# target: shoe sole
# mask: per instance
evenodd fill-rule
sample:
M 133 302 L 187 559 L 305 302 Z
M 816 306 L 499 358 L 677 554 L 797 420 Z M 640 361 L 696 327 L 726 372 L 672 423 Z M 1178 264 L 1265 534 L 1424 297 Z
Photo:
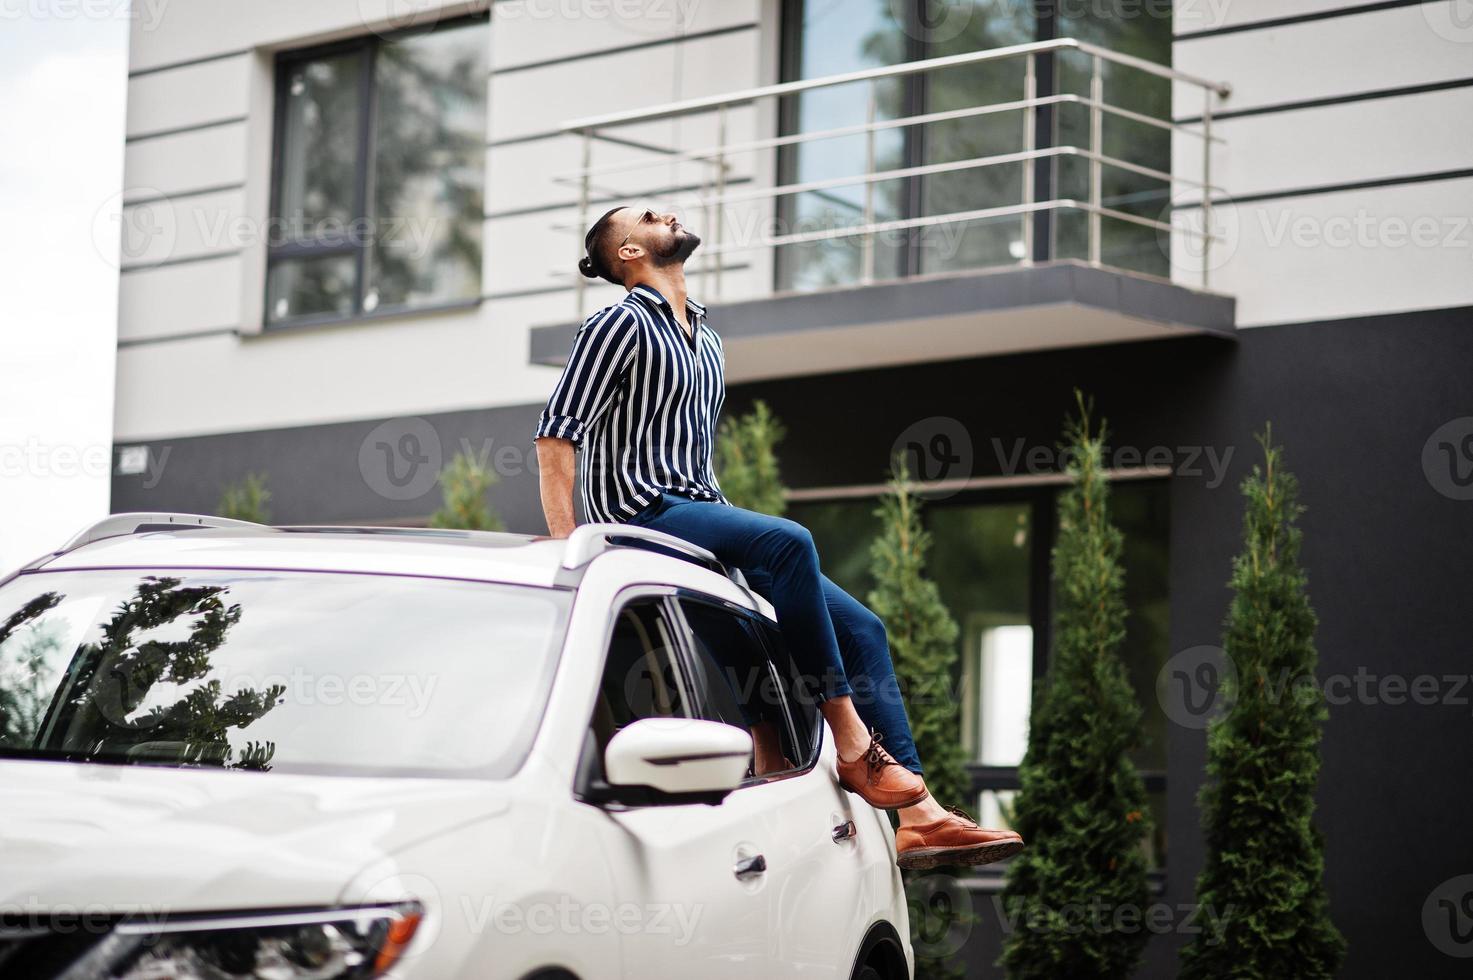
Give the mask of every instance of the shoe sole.
M 928 790 L 923 791 L 917 796 L 909 800 L 886 804 L 875 802 L 869 799 L 859 790 L 845 783 L 841 779 L 840 784 L 841 788 L 858 796 L 873 808 L 888 811 L 892 811 L 915 806 L 927 799 L 930 795 Z
M 982 844 L 911 849 L 897 855 L 897 865 L 904 870 L 924 870 L 942 866 L 980 866 L 1003 860 L 1016 854 L 1024 848 L 1024 842 L 1018 838 Z

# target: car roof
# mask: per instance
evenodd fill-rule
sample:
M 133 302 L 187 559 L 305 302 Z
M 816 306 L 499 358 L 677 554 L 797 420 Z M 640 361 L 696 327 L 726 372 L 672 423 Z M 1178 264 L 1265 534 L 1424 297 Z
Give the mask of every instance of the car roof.
M 72 546 L 42 564 L 46 571 L 103 567 L 259 568 L 380 573 L 448 577 L 544 586 L 561 585 L 566 540 L 523 533 L 382 527 L 276 527 L 246 525 L 223 527 L 186 527 L 142 530 L 113 535 Z
M 52 571 L 103 568 L 216 568 L 321 571 L 428 576 L 536 586 L 576 588 L 588 566 L 603 553 L 637 551 L 641 560 L 667 564 L 670 583 L 699 583 L 707 575 L 736 584 L 746 606 L 775 622 L 776 612 L 766 598 L 752 591 L 739 571 L 727 568 L 707 551 L 675 537 L 637 527 L 612 524 L 580 525 L 568 539 L 516 532 L 369 526 L 274 526 L 200 515 L 165 513 L 114 514 L 82 530 L 60 549 L 31 563 L 21 571 Z M 645 539 L 665 550 L 627 546 L 634 539 Z

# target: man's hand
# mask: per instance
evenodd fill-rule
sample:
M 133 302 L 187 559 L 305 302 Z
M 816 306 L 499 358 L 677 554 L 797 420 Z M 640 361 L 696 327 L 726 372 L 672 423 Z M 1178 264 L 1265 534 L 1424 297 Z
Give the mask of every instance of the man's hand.
M 544 435 L 535 441 L 539 464 L 540 496 L 549 533 L 554 538 L 567 538 L 576 526 L 573 501 L 573 486 L 576 470 L 574 445 L 570 440 Z

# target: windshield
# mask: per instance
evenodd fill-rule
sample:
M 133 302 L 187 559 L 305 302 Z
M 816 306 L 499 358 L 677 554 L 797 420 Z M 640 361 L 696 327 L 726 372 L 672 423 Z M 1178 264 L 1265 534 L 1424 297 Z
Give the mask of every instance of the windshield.
M 0 756 L 279 772 L 507 777 L 521 765 L 544 711 L 572 596 L 564 590 L 389 575 L 257 570 L 115 569 L 27 573 L 0 587 Z

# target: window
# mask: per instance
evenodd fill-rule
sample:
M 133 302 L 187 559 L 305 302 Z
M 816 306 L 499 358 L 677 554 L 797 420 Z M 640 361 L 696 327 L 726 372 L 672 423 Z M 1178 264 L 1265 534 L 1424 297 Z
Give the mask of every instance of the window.
M 1142 8 L 1134 18 L 1106 14 L 1083 5 L 966 0 L 786 0 L 783 80 L 797 80 L 1070 36 L 1146 60 L 1171 63 L 1171 16 Z M 1087 258 L 1086 216 L 1078 210 L 1062 210 L 1033 217 L 1033 255 L 1026 255 L 1023 219 L 1013 215 L 876 234 L 873 277 L 881 279 L 1058 258 Z M 1087 159 L 1065 156 L 948 171 L 874 183 L 872 205 L 875 222 L 927 217 L 1022 203 L 1025 167 L 1031 167 L 1038 197 L 1089 199 Z M 952 163 L 1026 150 L 1024 112 L 1019 109 L 878 131 L 874 144 L 874 170 Z M 1009 59 L 884 80 L 874 87 L 877 121 L 1010 102 L 1024 97 L 1024 59 Z M 782 291 L 854 283 L 863 277 L 863 238 L 856 236 L 779 246 L 776 286 Z M 865 81 L 800 93 L 781 100 L 783 133 L 815 132 L 865 123 L 872 83 Z M 864 134 L 848 134 L 785 147 L 778 157 L 783 184 L 850 177 L 866 171 L 867 144 Z M 778 199 L 781 231 L 795 233 L 862 223 L 866 185 L 857 183 L 797 193 Z M 1170 131 L 1112 115 L 1102 129 L 1105 154 L 1138 166 L 1170 173 Z M 1102 262 L 1165 277 L 1169 262 L 1152 229 L 1107 217 L 1101 229 Z M 1129 213 L 1158 220 L 1169 204 L 1169 187 L 1161 181 L 1124 168 L 1105 167 L 1102 176 L 1102 204 Z M 1167 82 L 1136 69 L 1105 63 L 1103 76 L 1106 102 L 1140 113 L 1169 118 L 1171 91 Z M 1089 96 L 1089 58 L 1078 51 L 1066 51 L 1038 58 L 1037 95 Z M 1036 147 L 1089 145 L 1089 110 L 1082 104 L 1040 106 L 1034 134 Z
M 1052 613 L 1050 553 L 1055 541 L 1056 490 L 1041 488 L 1015 492 L 967 492 L 926 504 L 922 514 L 933 539 L 927 572 L 937 583 L 942 600 L 960 626 L 958 688 L 964 746 L 968 752 L 979 817 L 986 826 L 1008 826 L 1018 782 L 1017 768 L 1027 747 L 1028 717 L 1034 683 L 1046 671 Z M 1167 721 L 1155 691 L 1155 680 L 1168 654 L 1168 483 L 1161 481 L 1117 482 L 1111 489 L 1111 516 L 1123 534 L 1128 631 L 1121 652 L 1143 713 L 1143 744 L 1133 758 L 1144 775 L 1155 818 L 1154 838 L 1148 842 L 1154 867 L 1164 866 L 1166 852 L 1165 779 Z M 810 528 L 826 575 L 861 599 L 875 585 L 869 570 L 869 547 L 880 530 L 873 500 L 844 499 L 831 502 L 793 502 L 786 515 Z
M 481 16 L 279 56 L 278 60 L 272 232 L 269 236 L 265 326 L 269 327 L 344 319 L 371 314 L 424 309 L 477 301 L 480 295 L 486 119 L 488 20 Z
M 616 618 L 602 678 L 594 725 L 602 749 L 618 730 L 637 720 L 654 717 L 691 717 L 679 675 L 674 664 L 675 638 L 661 600 L 652 598 L 629 603 Z
M 710 601 L 687 597 L 680 600 L 681 612 L 689 629 L 692 685 L 697 697 L 696 709 L 701 717 L 749 730 L 754 740 L 753 775 L 764 776 L 807 766 L 814 747 L 813 701 L 796 696 L 800 686 L 790 659 L 780 644 L 780 633 L 744 612 Z
M 325 775 L 408 775 L 475 778 L 507 778 L 520 767 L 540 725 L 559 657 L 572 597 L 566 590 L 388 575 L 221 569 L 95 569 L 24 574 L 0 588 L 0 756 L 75 762 Z

